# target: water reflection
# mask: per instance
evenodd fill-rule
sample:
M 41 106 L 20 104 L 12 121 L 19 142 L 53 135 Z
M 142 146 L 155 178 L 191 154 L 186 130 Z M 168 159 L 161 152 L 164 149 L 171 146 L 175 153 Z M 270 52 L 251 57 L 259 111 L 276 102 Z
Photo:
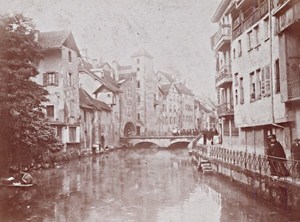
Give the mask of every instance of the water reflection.
M 61 167 L 44 171 L 38 171 L 34 173 L 40 186 L 29 190 L 0 190 L 0 221 L 98 221 L 163 221 L 176 221 L 181 222 L 190 221 L 243 221 L 247 222 L 254 221 L 287 221 L 288 219 L 283 212 L 280 213 L 248 197 L 238 188 L 216 176 L 202 176 L 191 164 L 190 158 L 185 149 L 169 150 L 144 149 L 120 150 L 105 156 L 82 159 L 78 162 L 73 162 Z M 289 215 L 290 219 L 294 216 Z

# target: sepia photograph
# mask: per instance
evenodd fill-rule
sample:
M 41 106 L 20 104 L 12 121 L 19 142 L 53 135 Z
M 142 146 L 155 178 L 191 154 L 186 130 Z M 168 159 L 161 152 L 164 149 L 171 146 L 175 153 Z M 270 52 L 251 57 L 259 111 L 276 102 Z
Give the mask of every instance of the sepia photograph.
M 263 222 L 300 222 L 300 0 L 41 0 L 0 0 L 0 221 L 7 222 Z

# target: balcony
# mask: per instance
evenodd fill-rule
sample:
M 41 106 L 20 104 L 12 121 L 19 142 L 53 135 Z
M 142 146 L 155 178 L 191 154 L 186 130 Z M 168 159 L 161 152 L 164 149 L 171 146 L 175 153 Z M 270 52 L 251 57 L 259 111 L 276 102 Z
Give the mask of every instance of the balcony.
M 300 68 L 299 66 L 300 62 L 300 58 L 288 58 L 287 71 L 287 96 L 288 101 L 291 101 L 300 100 Z
M 218 51 L 224 51 L 227 49 L 229 49 L 231 38 L 231 26 L 229 25 L 223 25 L 221 26 L 220 26 L 218 31 L 211 37 L 211 45 L 213 50 Z
M 287 1 L 281 1 L 281 4 L 279 4 L 276 10 L 273 14 L 273 15 L 277 17 L 277 32 L 280 33 L 281 33 L 291 26 L 299 23 L 300 17 L 300 1 L 296 2 L 289 0 L 285 0 Z M 299 27 L 299 25 L 298 24 L 298 29 Z
M 226 66 L 222 67 L 222 68 L 218 70 L 216 78 L 216 87 L 221 88 L 223 88 L 232 83 L 232 76 L 230 66 Z
M 234 109 L 232 104 L 228 103 L 224 103 L 218 106 L 217 107 L 217 114 L 220 119 L 220 117 L 233 116 L 234 114 Z

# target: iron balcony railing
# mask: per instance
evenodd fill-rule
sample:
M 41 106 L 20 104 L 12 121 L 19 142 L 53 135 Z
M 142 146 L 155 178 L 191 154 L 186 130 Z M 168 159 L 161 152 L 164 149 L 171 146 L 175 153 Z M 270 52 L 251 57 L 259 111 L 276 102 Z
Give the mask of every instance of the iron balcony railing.
M 239 151 L 231 150 L 224 148 L 212 146 L 205 146 L 196 146 L 196 150 L 198 150 L 198 154 L 203 158 L 208 159 L 213 162 L 214 161 L 218 161 L 230 164 L 240 168 L 241 170 L 245 170 L 267 176 L 277 176 L 282 179 L 291 182 L 295 183 L 298 178 L 300 178 L 300 172 L 298 172 L 298 166 L 300 163 L 300 161 L 292 160 L 288 160 L 281 158 L 265 155 L 258 155 L 250 153 Z
M 231 25 L 227 24 L 225 25 L 221 25 L 218 30 L 211 38 L 211 46 L 213 51 L 218 44 L 219 46 L 222 41 L 228 41 L 229 43 L 231 36 Z
M 231 66 L 229 65 L 225 66 L 224 66 L 217 71 L 216 80 L 216 85 L 217 87 L 221 87 L 222 85 L 227 83 L 231 83 L 232 81 Z
M 224 103 L 218 106 L 217 107 L 217 113 L 218 117 L 220 117 L 234 115 L 234 111 L 233 104 L 228 103 Z
M 246 30 L 254 24 L 256 23 L 268 13 L 268 1 L 266 0 L 257 8 L 250 8 L 244 12 L 244 19 L 242 22 L 240 17 L 237 17 L 237 18 L 233 20 L 232 36 L 232 40 L 236 39 L 239 35 L 240 35 Z
M 289 57 L 287 63 L 287 88 L 288 100 L 291 100 L 300 99 L 300 77 L 299 72 L 300 74 L 300 68 L 299 66 L 300 62 L 300 58 L 297 58 Z

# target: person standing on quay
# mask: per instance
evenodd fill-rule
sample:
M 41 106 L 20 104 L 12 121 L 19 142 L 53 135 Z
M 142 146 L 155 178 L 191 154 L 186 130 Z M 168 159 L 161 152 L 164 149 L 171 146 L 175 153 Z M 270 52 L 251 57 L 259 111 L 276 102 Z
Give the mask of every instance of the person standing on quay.
M 274 175 L 279 177 L 282 176 L 289 176 L 289 172 L 285 166 L 284 163 L 286 160 L 286 156 L 283 148 L 281 144 L 276 140 L 276 136 L 274 135 L 269 135 L 268 138 L 270 140 L 268 146 L 267 152 L 269 164 L 270 166 L 271 175 Z
M 294 164 L 293 165 L 295 171 L 296 169 L 296 174 L 298 178 L 300 175 L 300 140 L 299 138 L 295 138 L 297 139 L 294 139 L 294 142 L 291 147 L 292 159 L 294 160 Z

